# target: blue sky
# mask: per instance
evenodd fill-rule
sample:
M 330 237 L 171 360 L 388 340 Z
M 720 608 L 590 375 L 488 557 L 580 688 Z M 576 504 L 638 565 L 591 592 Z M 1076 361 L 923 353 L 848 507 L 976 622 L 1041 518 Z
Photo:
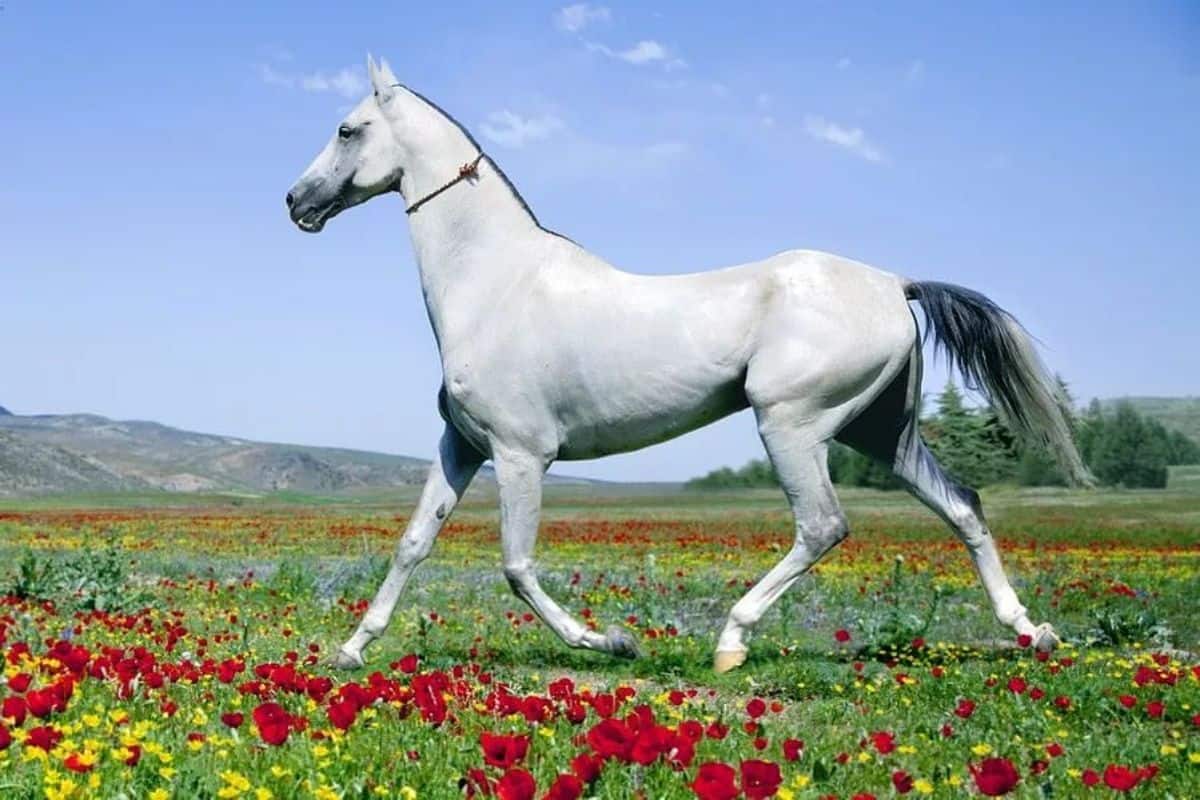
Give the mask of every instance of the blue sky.
M 514 180 L 541 220 L 628 270 L 664 273 L 701 270 L 801 247 L 828 250 L 912 277 L 952 281 L 984 291 L 1016 314 L 1045 345 L 1045 356 L 1081 396 L 1200 394 L 1200 8 L 1195 3 L 961 4 L 760 3 L 731 9 L 727 3 L 360 3 L 255 3 L 234 11 L 209 4 L 63 4 L 5 0 L 0 16 L 3 183 L 0 193 L 0 403 L 19 413 L 86 411 L 263 439 L 428 455 L 441 427 L 433 404 L 440 377 L 398 196 L 384 198 L 340 216 L 318 237 L 300 234 L 287 220 L 282 196 L 365 89 L 364 54 L 386 57 L 402 80 L 441 104 L 471 129 Z M 672 443 L 603 461 L 560 465 L 558 471 L 617 479 L 677 479 L 761 454 L 752 419 L 742 415 Z M 936 391 L 945 373 L 931 371 L 925 388 Z

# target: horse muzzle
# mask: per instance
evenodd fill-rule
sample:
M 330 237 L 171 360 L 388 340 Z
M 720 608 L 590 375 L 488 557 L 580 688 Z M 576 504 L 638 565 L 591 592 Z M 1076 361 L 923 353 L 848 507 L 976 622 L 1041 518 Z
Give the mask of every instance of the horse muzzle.
M 285 200 L 291 220 L 304 232 L 315 233 L 320 232 L 328 221 L 346 208 L 347 204 L 339 195 L 326 199 L 312 197 L 313 192 L 296 187 L 286 195 Z

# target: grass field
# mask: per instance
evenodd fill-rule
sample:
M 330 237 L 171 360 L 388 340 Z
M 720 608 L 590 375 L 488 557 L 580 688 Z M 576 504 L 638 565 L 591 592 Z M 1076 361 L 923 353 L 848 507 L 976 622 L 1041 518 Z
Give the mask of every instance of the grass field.
M 630 493 L 557 487 L 549 492 L 539 549 L 544 588 L 595 626 L 626 625 L 640 640 L 644 657 L 630 663 L 566 649 L 511 596 L 499 570 L 497 518 L 486 491 L 472 496 L 443 532 L 433 558 L 419 569 L 387 634 L 359 673 L 330 673 L 321 662 L 352 629 L 383 572 L 408 506 L 392 496 L 343 501 L 213 496 L 173 508 L 179 498 L 84 498 L 0 505 L 0 645 L 6 658 L 0 715 L 0 797 L 464 797 L 963 797 L 1005 792 L 1018 797 L 1105 797 L 1124 790 L 1145 797 L 1200 797 L 1200 499 L 1185 480 L 1166 492 L 1075 493 L 1056 490 L 991 493 L 984 500 L 1008 570 L 1034 621 L 1051 620 L 1068 643 L 1048 660 L 1021 646 L 992 617 L 963 548 L 929 513 L 899 493 L 843 492 L 854 533 L 761 621 L 743 669 L 718 677 L 709 669 L 717 631 L 732 602 L 790 546 L 790 517 L 774 491 L 703 495 L 646 488 Z

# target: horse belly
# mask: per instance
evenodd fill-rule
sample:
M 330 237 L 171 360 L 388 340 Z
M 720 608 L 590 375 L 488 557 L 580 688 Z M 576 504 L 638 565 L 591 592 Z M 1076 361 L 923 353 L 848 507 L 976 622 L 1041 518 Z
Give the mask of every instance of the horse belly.
M 676 392 L 668 398 L 658 391 L 670 391 L 662 386 L 647 387 L 648 391 L 614 402 L 612 398 L 596 398 L 599 402 L 586 403 L 559 415 L 560 439 L 558 458 L 564 460 L 590 459 L 639 449 L 672 439 L 748 407 L 743 381 L 740 376 L 700 392 Z

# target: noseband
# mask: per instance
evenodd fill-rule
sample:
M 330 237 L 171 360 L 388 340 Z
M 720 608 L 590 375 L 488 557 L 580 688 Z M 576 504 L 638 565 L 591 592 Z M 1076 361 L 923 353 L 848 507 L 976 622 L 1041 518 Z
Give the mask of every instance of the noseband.
M 406 209 L 406 214 L 411 215 L 423 205 L 454 186 L 465 179 L 478 177 L 478 167 L 485 154 L 481 151 L 473 160 L 462 165 L 459 169 L 458 175 L 437 189 L 427 194 L 410 205 Z

